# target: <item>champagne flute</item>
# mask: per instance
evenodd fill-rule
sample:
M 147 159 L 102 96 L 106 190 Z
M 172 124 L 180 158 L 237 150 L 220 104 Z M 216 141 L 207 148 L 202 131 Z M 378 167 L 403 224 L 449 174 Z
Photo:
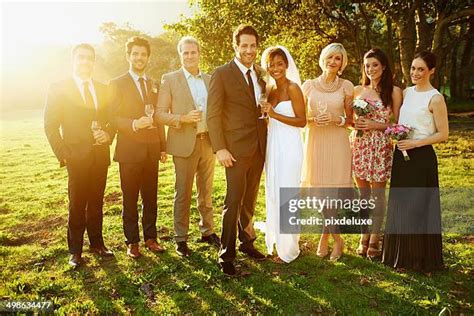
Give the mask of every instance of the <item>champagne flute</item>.
M 95 120 L 93 120 L 91 124 L 91 129 L 94 135 L 95 132 L 101 131 L 102 128 L 99 122 Z M 98 141 L 99 140 L 95 140 L 95 143 L 92 145 L 96 146 L 101 145 Z
M 320 114 L 325 114 L 327 111 L 327 105 L 326 101 L 318 101 L 317 105 L 317 109 L 319 113 Z M 324 124 L 324 125 L 328 125 L 326 124 L 328 123 Z
M 153 119 L 154 111 L 154 105 L 152 104 L 146 104 L 145 107 L 145 112 L 146 116 L 152 119 Z M 152 127 L 149 127 L 149 129 L 153 129 L 157 127 L 154 126 L 150 126 Z
M 201 112 L 201 119 L 202 121 L 202 116 L 204 112 L 205 98 L 202 96 L 198 96 L 196 100 L 196 109 Z
M 259 99 L 258 103 L 261 109 L 263 103 L 267 102 L 267 97 L 265 93 L 261 93 Z M 266 119 L 268 117 L 268 113 L 267 112 L 263 112 L 261 116 L 257 119 Z

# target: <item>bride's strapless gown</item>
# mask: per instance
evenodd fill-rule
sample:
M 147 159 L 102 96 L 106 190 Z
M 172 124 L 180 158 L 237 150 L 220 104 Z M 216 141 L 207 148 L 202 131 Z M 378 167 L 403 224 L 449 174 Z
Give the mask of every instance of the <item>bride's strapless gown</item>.
M 303 163 L 303 145 L 300 128 L 285 124 L 275 119 L 270 118 L 268 129 L 265 170 L 266 176 L 266 215 L 265 236 L 268 253 L 272 255 L 275 244 L 278 256 L 285 262 L 290 262 L 297 258 L 300 252 L 299 245 L 299 234 L 280 234 L 280 228 L 279 191 L 281 187 L 300 187 L 302 163 Z M 291 100 L 279 102 L 275 107 L 274 111 L 280 114 L 290 117 L 295 117 L 292 105 Z

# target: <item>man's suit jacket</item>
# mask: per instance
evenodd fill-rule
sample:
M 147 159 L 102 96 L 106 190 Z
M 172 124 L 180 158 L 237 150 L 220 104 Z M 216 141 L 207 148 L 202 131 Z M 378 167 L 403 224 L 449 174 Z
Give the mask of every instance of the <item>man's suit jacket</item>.
M 160 153 L 166 151 L 166 145 L 164 128 L 161 124 L 154 129 L 141 129 L 133 132 L 132 121 L 145 115 L 145 103 L 142 99 L 139 91 L 131 76 L 128 72 L 123 75 L 110 81 L 111 90 L 111 105 L 114 127 L 117 131 L 117 142 L 114 156 L 114 160 L 121 163 L 139 163 L 144 161 L 148 158 L 155 160 L 160 160 Z M 157 98 L 157 94 L 154 90 L 154 82 L 149 78 L 146 82 L 149 102 L 156 106 Z
M 179 119 L 181 115 L 187 114 L 190 111 L 196 109 L 195 103 L 186 79 L 183 69 L 163 75 L 158 100 L 158 107 L 156 116 L 158 123 L 168 125 L 169 127 L 167 135 L 167 152 L 174 156 L 183 157 L 189 157 L 193 152 L 196 140 L 197 124 L 181 124 Z M 210 75 L 201 72 L 206 88 L 209 89 Z
M 249 87 L 242 73 L 233 60 L 227 64 L 223 65 L 216 69 L 211 78 L 208 100 L 207 117 L 207 123 L 212 146 L 215 152 L 225 148 L 229 150 L 234 157 L 251 157 L 258 149 L 265 157 L 267 128 L 265 120 L 258 119 L 261 115 L 260 108 L 256 104 L 250 93 Z M 257 65 L 255 65 L 257 76 L 260 77 L 263 70 Z M 259 85 L 264 92 L 265 84 L 263 80 L 259 79 Z
M 91 128 L 91 123 L 94 119 L 98 120 L 103 130 L 107 132 L 112 137 L 113 131 L 109 119 L 108 99 L 107 86 L 94 80 L 93 83 L 98 105 L 98 109 L 87 107 L 75 82 L 74 79 L 70 78 L 51 85 L 47 98 L 44 116 L 44 128 L 46 135 L 54 153 L 59 161 L 61 166 L 64 166 L 64 158 L 70 164 L 78 163 L 83 164 L 93 161 L 110 165 L 110 157 L 109 144 L 97 146 L 93 146 L 94 140 Z

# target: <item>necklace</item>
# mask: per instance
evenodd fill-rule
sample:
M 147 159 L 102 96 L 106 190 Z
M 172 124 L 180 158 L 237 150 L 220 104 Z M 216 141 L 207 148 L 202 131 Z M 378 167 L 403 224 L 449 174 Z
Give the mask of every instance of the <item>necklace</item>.
M 333 92 L 339 89 L 341 81 L 339 77 L 337 75 L 333 82 L 328 84 L 324 81 L 323 74 L 316 79 L 320 89 L 321 90 L 324 92 Z

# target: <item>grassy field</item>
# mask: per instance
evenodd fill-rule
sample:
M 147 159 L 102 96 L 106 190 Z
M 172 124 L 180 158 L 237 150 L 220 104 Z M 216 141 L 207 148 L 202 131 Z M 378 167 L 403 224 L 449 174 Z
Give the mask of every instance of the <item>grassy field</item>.
M 377 262 L 368 261 L 355 255 L 354 250 L 357 246 L 358 235 L 346 235 L 346 254 L 335 264 L 315 256 L 318 235 L 304 235 L 301 240 L 302 256 L 289 265 L 275 263 L 271 260 L 257 263 L 239 255 L 237 262 L 243 272 L 236 278 L 225 277 L 219 270 L 216 250 L 206 245 L 195 242 L 199 237 L 197 211 L 193 203 L 190 247 L 194 254 L 183 261 L 175 253 L 172 237 L 173 167 L 170 161 L 160 167 L 158 224 L 161 241 L 169 251 L 158 256 L 146 251 L 140 260 L 129 260 L 126 256 L 121 220 L 121 196 L 117 163 L 110 167 L 105 197 L 104 218 L 104 233 L 107 246 L 115 252 L 115 259 L 105 261 L 85 252 L 86 266 L 73 270 L 67 265 L 68 253 L 66 239 L 67 209 L 67 175 L 65 169 L 59 168 L 43 133 L 41 113 L 25 111 L 20 117 L 4 116 L 1 121 L 0 182 L 0 300 L 52 300 L 58 313 L 75 313 L 154 314 L 161 313 L 206 314 L 210 313 L 225 314 L 403 314 L 474 313 L 474 237 L 464 235 L 444 235 L 444 253 L 447 270 L 430 276 L 414 273 L 398 273 Z M 473 118 L 451 117 L 451 137 L 448 142 L 436 147 L 440 163 L 440 183 L 446 187 L 473 187 L 474 159 L 473 149 L 474 135 Z M 225 191 L 223 168 L 217 167 L 214 191 L 215 219 L 220 232 L 220 214 Z M 255 220 L 264 220 L 264 191 L 262 185 Z M 260 232 L 256 247 L 264 249 L 264 237 Z

